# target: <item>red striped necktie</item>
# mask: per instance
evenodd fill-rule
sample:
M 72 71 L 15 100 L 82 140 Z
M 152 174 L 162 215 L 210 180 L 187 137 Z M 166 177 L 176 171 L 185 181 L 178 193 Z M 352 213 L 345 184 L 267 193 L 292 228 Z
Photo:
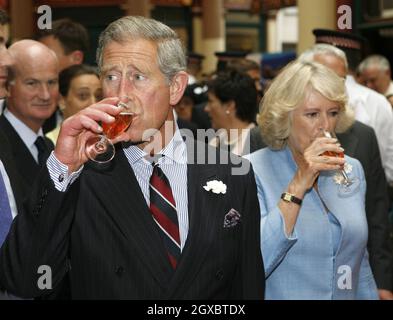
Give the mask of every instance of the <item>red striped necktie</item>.
M 158 226 L 163 241 L 171 264 L 174 269 L 176 268 L 181 252 L 179 229 L 176 205 L 168 179 L 158 165 L 153 163 L 153 171 L 150 179 L 150 183 L 149 187 L 150 191 L 150 210 L 153 216 L 154 220 Z

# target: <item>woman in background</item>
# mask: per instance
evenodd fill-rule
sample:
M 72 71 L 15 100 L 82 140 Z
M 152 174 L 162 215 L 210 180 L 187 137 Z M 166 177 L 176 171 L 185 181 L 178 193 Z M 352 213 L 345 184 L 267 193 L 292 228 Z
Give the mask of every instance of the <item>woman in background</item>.
M 251 77 L 244 73 L 227 69 L 229 70 L 219 72 L 208 84 L 208 102 L 205 108 L 210 117 L 213 129 L 218 130 L 218 135 L 209 142 L 210 144 L 227 150 L 233 153 L 241 156 L 249 153 L 250 147 L 250 130 L 255 126 L 257 110 L 257 92 L 254 81 Z
M 81 64 L 83 65 L 74 65 L 63 70 L 59 75 L 59 89 L 61 97 L 60 98 L 59 105 L 65 119 L 71 116 L 86 107 L 102 99 L 102 90 L 101 85 L 97 71 L 93 67 Z M 56 143 L 60 128 L 60 125 L 46 135 L 46 136 Z

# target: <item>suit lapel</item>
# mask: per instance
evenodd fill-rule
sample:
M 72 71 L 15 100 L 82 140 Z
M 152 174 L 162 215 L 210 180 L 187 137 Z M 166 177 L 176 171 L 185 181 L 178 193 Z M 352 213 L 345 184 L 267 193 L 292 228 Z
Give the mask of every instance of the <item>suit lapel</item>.
M 146 267 L 163 288 L 167 288 L 169 280 L 169 276 L 172 270 L 163 244 L 154 221 L 153 220 L 138 182 L 126 157 L 121 149 L 117 148 L 115 158 L 111 161 L 109 170 L 102 170 L 102 174 L 112 178 L 103 177 L 106 185 L 104 189 L 96 187 L 97 192 L 101 193 L 100 197 L 104 199 L 108 199 L 107 204 L 108 212 L 113 218 L 121 231 L 138 253 L 138 257 L 145 262 Z M 94 181 L 94 185 L 99 185 L 98 181 Z M 110 200 L 111 199 L 120 199 L 120 201 Z
M 2 128 L 3 132 L 7 137 L 10 142 L 11 149 L 13 154 L 12 155 L 16 165 L 16 169 L 18 170 L 20 177 L 24 182 L 24 188 L 26 189 L 30 188 L 33 183 L 35 179 L 36 175 L 40 168 L 34 159 L 32 155 L 18 134 L 3 114 L 0 118 L 0 124 Z
M 16 169 L 14 164 L 14 160 L 12 157 L 12 153 L 9 142 L 6 136 L 0 131 L 0 160 L 2 161 L 10 181 L 12 188 L 13 194 L 15 198 L 17 207 L 20 213 L 22 209 L 22 199 L 21 197 L 23 193 L 21 189 L 22 183 L 21 179 Z

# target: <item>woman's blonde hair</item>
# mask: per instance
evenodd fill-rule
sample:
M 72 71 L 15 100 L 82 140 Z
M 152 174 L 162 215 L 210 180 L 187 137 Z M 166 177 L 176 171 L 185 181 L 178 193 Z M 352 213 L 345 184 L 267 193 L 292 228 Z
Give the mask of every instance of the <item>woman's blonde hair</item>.
M 329 100 L 337 103 L 340 108 L 336 128 L 336 132 L 344 132 L 351 126 L 354 120 L 354 115 L 352 109 L 347 106 L 347 96 L 345 86 L 345 80 L 341 78 L 328 68 L 318 63 L 312 62 L 308 62 L 296 60 L 285 67 L 274 80 L 264 96 L 260 104 L 258 123 L 260 127 L 263 139 L 268 146 L 273 149 L 281 149 L 285 147 L 291 131 L 291 112 L 297 108 L 304 100 L 309 90 L 315 90 Z

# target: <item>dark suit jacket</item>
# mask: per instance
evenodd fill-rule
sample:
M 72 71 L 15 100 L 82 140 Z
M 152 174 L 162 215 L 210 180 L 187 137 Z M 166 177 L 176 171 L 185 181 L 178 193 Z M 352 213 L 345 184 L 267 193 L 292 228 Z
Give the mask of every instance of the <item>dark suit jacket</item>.
M 80 299 L 262 299 L 264 290 L 264 271 L 260 247 L 260 215 L 255 181 L 252 169 L 245 175 L 232 175 L 231 165 L 207 164 L 189 164 L 187 169 L 188 183 L 188 199 L 189 231 L 186 244 L 173 277 L 170 277 L 171 267 L 157 229 L 135 176 L 122 150 L 118 149 L 115 157 L 108 168 L 99 170 L 87 165 L 80 176 L 66 193 L 57 192 L 45 169 L 33 190 L 33 196 L 27 204 L 28 211 L 18 216 L 13 223 L 12 230 L 0 252 L 0 285 L 19 295 L 36 296 L 43 293 L 37 287 L 37 268 L 41 265 L 50 265 L 55 286 L 68 270 L 67 255 L 70 254 L 70 271 L 72 298 Z M 206 182 L 215 179 L 222 180 L 227 186 L 227 194 L 215 194 L 202 189 Z M 232 207 L 241 214 L 241 223 L 229 228 L 223 228 L 224 218 Z
M 361 163 L 364 169 L 367 186 L 366 197 L 366 212 L 369 230 L 368 249 L 370 257 L 370 263 L 378 288 L 392 290 L 392 250 L 388 236 L 389 229 L 388 218 L 388 198 L 386 177 L 382 165 L 377 139 L 374 130 L 370 127 L 360 122 L 356 121 L 352 127 L 344 133 L 336 135 L 345 150 L 345 154 L 358 159 Z
M 359 160 L 364 170 L 367 185 L 366 198 L 366 212 L 369 233 L 368 244 L 369 257 L 370 263 L 378 288 L 392 290 L 392 251 L 388 236 L 389 229 L 388 218 L 388 205 L 387 184 L 385 174 L 382 166 L 379 149 L 376 136 L 374 130 L 370 127 L 355 120 L 354 125 L 344 133 L 337 135 L 340 142 L 345 150 L 345 154 Z M 250 148 L 252 152 L 267 146 L 262 139 L 259 128 L 257 127 L 251 130 Z
M 10 156 L 13 158 L 15 169 L 18 171 L 20 179 L 22 183 L 22 191 L 24 194 L 28 194 L 36 178 L 40 168 L 21 138 L 4 115 L 0 115 L 0 131 L 3 135 L 7 137 L 8 141 L 10 142 L 11 154 Z M 53 150 L 53 143 L 49 139 L 45 138 L 45 142 L 50 150 Z
M 31 194 L 31 189 L 40 170 L 40 168 L 19 136 L 6 118 L 2 115 L 0 118 L 0 159 L 3 163 L 10 181 L 19 215 L 23 210 L 23 200 Z M 45 299 L 51 299 L 53 298 L 64 299 L 68 298 L 68 288 L 66 288 L 66 281 L 64 281 L 57 291 L 43 297 Z M 47 138 L 46 141 L 48 148 L 53 149 L 53 145 Z

